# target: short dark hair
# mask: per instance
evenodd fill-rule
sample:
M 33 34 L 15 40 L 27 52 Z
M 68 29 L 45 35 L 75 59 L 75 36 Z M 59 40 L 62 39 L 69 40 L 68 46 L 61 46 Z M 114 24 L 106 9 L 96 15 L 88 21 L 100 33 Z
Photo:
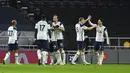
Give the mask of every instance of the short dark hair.
M 44 14 L 41 15 L 41 20 L 46 20 L 46 15 Z
M 97 19 L 103 21 L 105 20 L 102 18 Z
M 80 16 L 79 21 L 80 21 L 85 18 L 81 17 Z

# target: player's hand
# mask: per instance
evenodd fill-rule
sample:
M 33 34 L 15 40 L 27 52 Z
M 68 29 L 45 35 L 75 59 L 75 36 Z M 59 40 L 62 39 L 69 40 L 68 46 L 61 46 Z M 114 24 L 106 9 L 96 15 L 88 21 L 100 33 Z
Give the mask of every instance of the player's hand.
M 56 25 L 56 28 L 59 28 L 59 25 Z
M 90 14 L 87 19 L 90 20 L 92 20 L 90 19 L 92 18 Z
M 54 27 L 54 29 L 59 28 L 59 25 L 57 25 L 52 27 Z
M 97 27 L 97 25 L 93 25 L 93 27 Z

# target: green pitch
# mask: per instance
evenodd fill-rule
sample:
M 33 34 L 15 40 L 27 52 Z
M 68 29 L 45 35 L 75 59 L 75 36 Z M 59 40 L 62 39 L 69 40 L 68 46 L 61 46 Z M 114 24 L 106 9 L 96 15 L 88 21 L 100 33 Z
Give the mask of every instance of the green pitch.
M 12 64 L 8 64 L 4 65 L 0 64 L 0 73 L 130 73 L 130 65 L 128 64 L 129 65 L 117 64 L 105 64 L 101 66 L 91 65 L 68 65 L 70 64 L 62 66 L 56 65 L 58 66 L 51 65 L 43 66 L 39 66 L 35 64 L 28 64 L 20 65 Z

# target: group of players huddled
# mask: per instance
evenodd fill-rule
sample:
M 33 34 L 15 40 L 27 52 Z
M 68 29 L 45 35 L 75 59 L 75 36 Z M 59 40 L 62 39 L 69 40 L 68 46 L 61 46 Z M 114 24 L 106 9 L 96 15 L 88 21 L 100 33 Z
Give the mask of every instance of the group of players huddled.
M 66 55 L 64 49 L 64 44 L 63 39 L 64 41 L 63 35 L 63 31 L 65 31 L 65 29 L 63 23 L 58 20 L 58 15 L 54 15 L 53 18 L 53 22 L 49 22 L 49 24 L 46 20 L 46 15 L 44 14 L 41 15 L 41 20 L 35 24 L 35 29 L 34 40 L 35 40 L 37 45 L 37 49 L 38 65 L 43 65 L 45 66 L 48 56 L 48 51 L 50 51 L 49 48 L 51 48 L 53 55 L 54 56 L 56 61 L 52 63 L 54 63 L 54 65 L 65 65 L 66 63 Z M 74 65 L 75 64 L 76 64 L 75 62 L 79 56 L 80 54 L 84 65 L 89 64 L 91 64 L 86 61 L 85 56 L 85 45 L 86 43 L 84 42 L 85 38 L 84 31 L 88 30 L 92 30 L 92 29 L 96 28 L 96 35 L 94 47 L 94 53 L 96 53 L 98 62 L 97 61 L 97 65 L 102 65 L 103 60 L 104 56 L 104 51 L 103 53 L 104 47 L 103 49 L 104 43 L 104 34 L 106 35 L 107 41 L 108 46 L 109 44 L 109 40 L 107 31 L 106 27 L 105 27 L 100 19 L 98 20 L 97 24 L 93 24 L 91 21 L 91 16 L 89 15 L 87 19 L 85 19 L 82 17 L 79 18 L 79 22 L 75 25 L 76 35 L 77 46 L 78 48 L 77 52 L 73 58 L 71 63 Z M 15 63 L 19 65 L 21 65 L 18 60 L 19 59 L 18 42 L 17 27 L 16 29 L 17 22 L 16 20 L 12 20 L 11 24 L 12 24 L 8 29 L 8 38 L 9 36 L 8 43 L 8 52 L 6 54 L 4 59 L 3 60 L 3 64 L 5 64 L 7 59 L 8 59 L 11 53 L 11 52 L 15 52 Z M 87 27 L 86 24 L 87 21 L 91 26 L 92 27 Z

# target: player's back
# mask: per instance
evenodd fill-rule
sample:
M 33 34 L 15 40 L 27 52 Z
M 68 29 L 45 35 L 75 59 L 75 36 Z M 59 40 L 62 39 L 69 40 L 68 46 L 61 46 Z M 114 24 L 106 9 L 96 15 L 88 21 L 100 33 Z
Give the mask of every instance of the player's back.
M 9 39 L 8 40 L 8 44 L 14 44 L 17 39 L 17 28 L 13 26 L 10 26 L 8 29 L 8 35 Z
M 35 25 L 35 29 L 37 29 L 37 40 L 47 40 L 48 38 L 48 29 L 50 29 L 50 28 L 49 24 L 45 21 L 42 20 L 40 21 Z
M 77 37 L 77 41 L 84 41 L 84 28 L 83 30 L 84 26 L 83 28 L 78 22 L 75 26 Z

